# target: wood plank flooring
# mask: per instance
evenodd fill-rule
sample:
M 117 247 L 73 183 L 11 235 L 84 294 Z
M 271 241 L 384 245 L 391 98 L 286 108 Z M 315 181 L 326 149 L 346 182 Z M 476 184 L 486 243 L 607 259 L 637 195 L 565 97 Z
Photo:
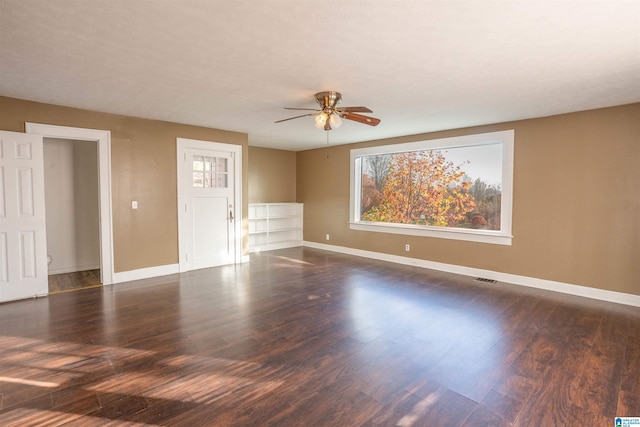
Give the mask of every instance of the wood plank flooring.
M 565 426 L 612 426 L 614 416 L 640 416 L 640 309 L 505 284 L 483 284 L 466 277 L 305 248 L 294 248 L 251 255 L 251 263 L 65 293 L 0 305 L 0 426 L 148 425 L 167 426 L 511 426 L 530 427 Z
M 93 269 L 95 270 L 90 270 L 67 273 L 57 274 L 48 276 L 48 286 L 49 294 L 64 292 L 86 288 L 101 286 L 100 269 Z

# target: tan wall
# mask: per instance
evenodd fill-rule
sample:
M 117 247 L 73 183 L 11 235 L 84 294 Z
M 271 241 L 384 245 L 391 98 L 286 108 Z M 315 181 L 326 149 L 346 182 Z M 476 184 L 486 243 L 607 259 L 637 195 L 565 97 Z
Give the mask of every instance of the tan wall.
M 114 243 L 114 270 L 119 272 L 178 263 L 176 137 L 187 138 L 242 145 L 243 189 L 243 252 L 248 254 L 248 242 L 246 232 L 248 193 L 248 138 L 247 134 L 187 125 L 108 114 L 0 97 L 0 129 L 19 132 L 25 132 L 25 122 L 42 123 L 65 126 L 106 130 L 111 132 L 113 221 Z M 131 211 L 131 200 L 137 200 L 140 205 L 137 211 Z
M 263 203 L 296 202 L 296 153 L 292 151 L 280 150 L 256 147 L 249 147 L 249 169 L 248 173 L 249 199 L 249 203 Z
M 405 243 L 411 244 L 411 256 L 420 259 L 556 281 L 640 295 L 640 144 L 640 104 L 623 106 L 521 121 L 305 151 L 297 152 L 297 199 L 304 204 L 304 240 L 403 256 Z M 349 230 L 347 222 L 349 215 L 349 149 L 354 148 L 473 134 L 508 129 L 515 129 L 513 224 L 513 245 L 507 246 Z M 326 232 L 332 236 L 329 242 L 324 241 Z

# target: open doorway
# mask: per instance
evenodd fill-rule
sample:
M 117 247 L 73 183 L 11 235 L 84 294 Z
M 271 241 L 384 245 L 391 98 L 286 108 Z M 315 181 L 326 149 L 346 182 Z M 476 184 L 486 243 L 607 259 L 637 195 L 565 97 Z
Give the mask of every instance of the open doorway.
M 81 144 L 92 144 L 97 145 L 96 159 L 98 172 L 99 222 L 99 251 L 100 255 L 99 270 L 100 282 L 104 285 L 109 285 L 113 283 L 114 272 L 113 255 L 113 243 L 111 189 L 110 131 L 103 130 L 69 127 L 26 122 L 25 127 L 26 133 L 39 135 L 46 138 L 74 140 Z
M 98 153 L 97 142 L 70 139 L 44 138 L 44 163 L 47 251 L 49 294 L 53 293 L 90 287 L 100 286 L 100 247 Z

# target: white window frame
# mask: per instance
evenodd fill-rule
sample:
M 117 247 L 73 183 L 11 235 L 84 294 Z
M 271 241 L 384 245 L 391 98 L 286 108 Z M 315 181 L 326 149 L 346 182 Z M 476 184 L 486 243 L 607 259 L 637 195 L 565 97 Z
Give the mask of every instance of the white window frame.
M 431 140 L 354 149 L 350 150 L 350 210 L 349 225 L 352 230 L 441 238 L 504 245 L 511 245 L 513 237 L 511 233 L 512 227 L 513 169 L 514 145 L 514 130 L 494 132 Z M 488 144 L 498 142 L 502 144 L 501 220 L 501 230 L 485 230 L 406 224 L 360 221 L 362 157 L 367 156 L 399 153 L 413 151 L 445 149 Z

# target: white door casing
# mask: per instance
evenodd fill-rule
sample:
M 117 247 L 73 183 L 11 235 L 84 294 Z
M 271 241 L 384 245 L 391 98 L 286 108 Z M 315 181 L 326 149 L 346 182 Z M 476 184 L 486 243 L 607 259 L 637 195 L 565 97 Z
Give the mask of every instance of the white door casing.
M 185 271 L 241 262 L 241 221 L 240 182 L 241 178 L 240 167 L 241 147 L 236 145 L 178 138 L 177 145 L 179 244 L 179 259 L 180 271 Z
M 0 301 L 9 301 L 48 294 L 48 282 L 46 252 L 46 228 L 43 155 L 43 138 L 37 135 L 0 131 Z
M 35 134 L 44 137 L 78 140 L 97 142 L 98 146 L 99 201 L 100 239 L 100 263 L 101 281 L 103 285 L 113 284 L 114 276 L 113 232 L 112 215 L 111 174 L 111 152 L 110 148 L 111 136 L 110 131 L 104 130 L 71 127 L 32 123 L 26 123 L 25 129 L 27 134 Z

